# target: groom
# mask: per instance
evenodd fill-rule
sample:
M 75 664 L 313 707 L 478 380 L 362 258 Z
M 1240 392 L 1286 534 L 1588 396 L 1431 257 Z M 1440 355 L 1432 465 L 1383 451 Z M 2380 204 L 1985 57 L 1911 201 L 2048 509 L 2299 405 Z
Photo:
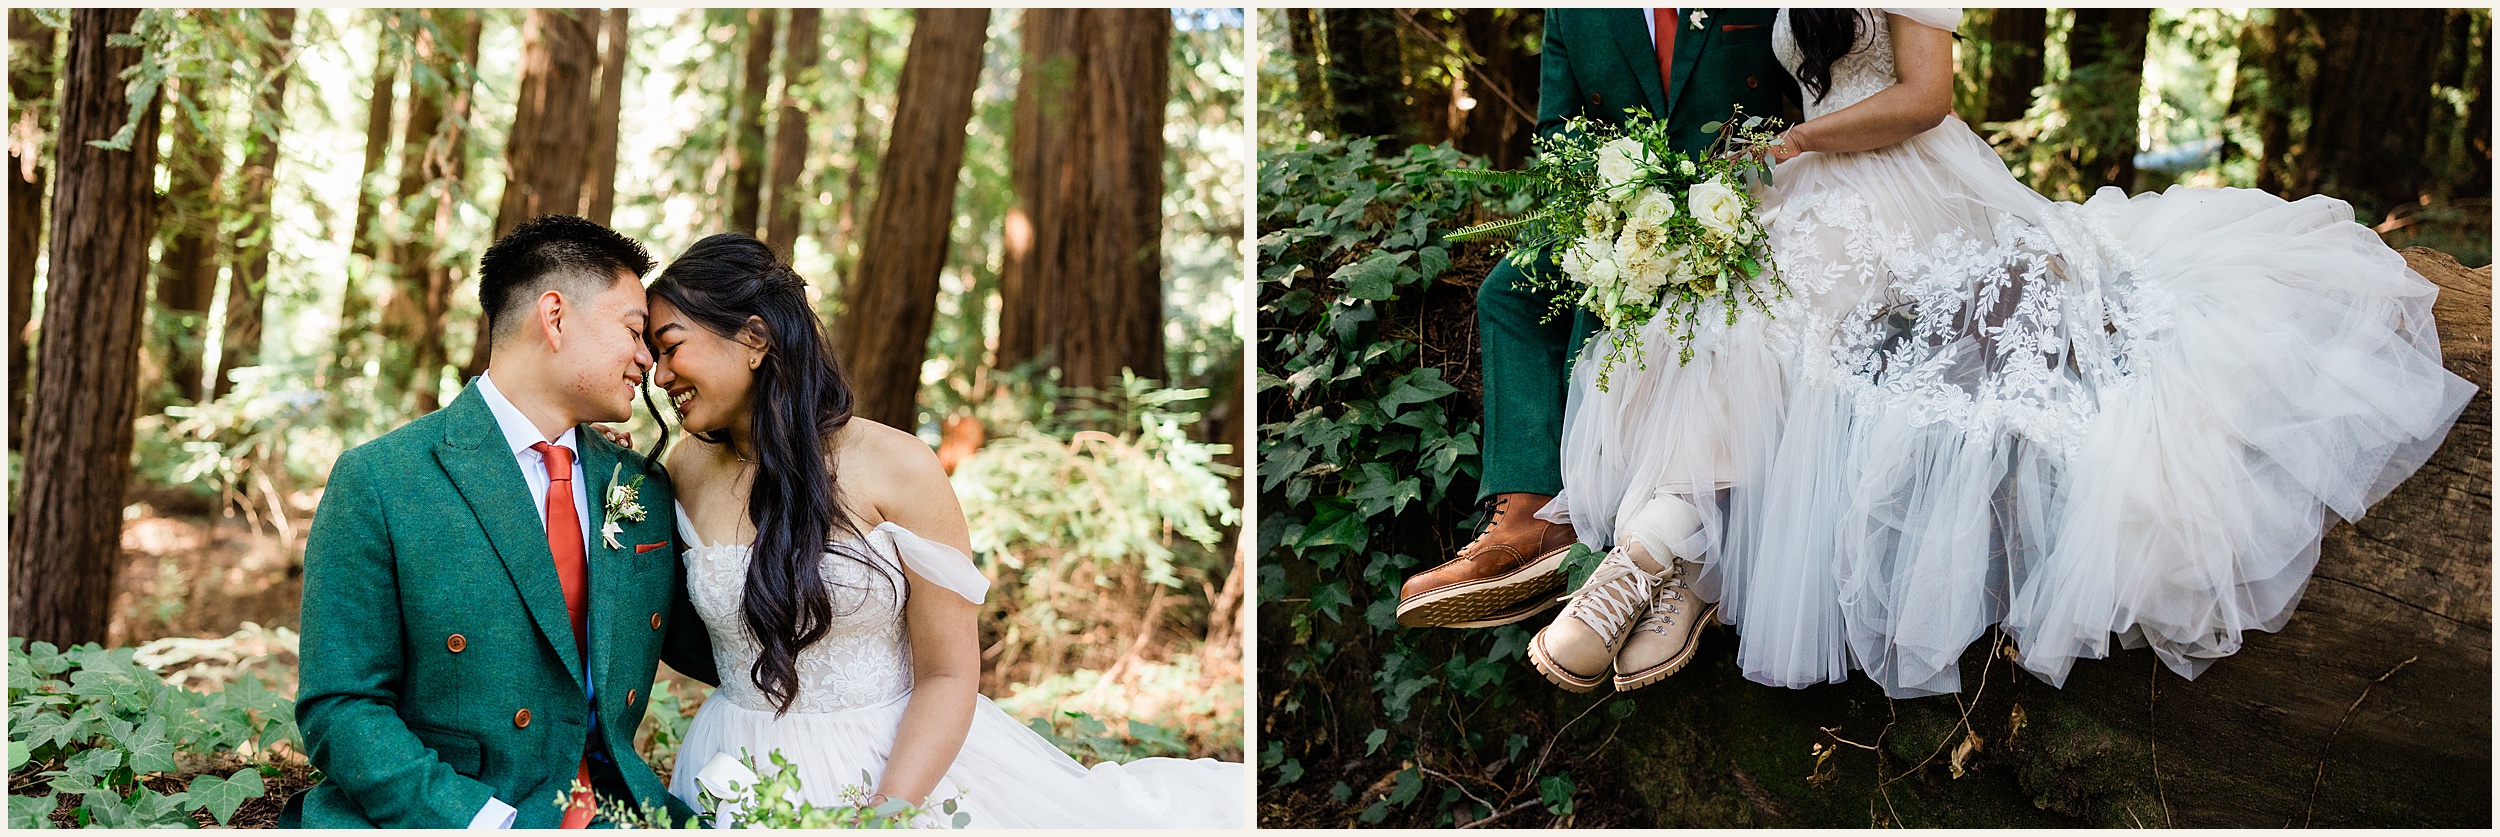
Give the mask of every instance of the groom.
M 1521 269 L 1505 258 L 1495 266 L 1478 289 L 1477 312 L 1483 360 L 1484 443 L 1480 496 L 1488 526 L 1452 560 L 1406 580 L 1396 618 L 1409 627 L 1486 627 L 1517 622 L 1552 606 L 1563 582 L 1562 558 L 1576 538 L 1571 528 L 1534 517 L 1561 488 L 1559 453 L 1568 364 L 1597 323 L 1585 310 L 1545 322 L 1554 295 L 1528 287 Z M 1543 39 L 1538 134 L 1556 134 L 1573 115 L 1620 125 L 1631 107 L 1664 117 L 1676 152 L 1702 154 L 1715 138 L 1715 126 L 1740 105 L 1747 115 L 1780 116 L 1798 100 L 1795 83 L 1775 59 L 1770 42 L 1775 9 L 1618 9 L 1547 9 Z M 1539 274 L 1557 274 L 1548 254 Z
M 591 794 L 568 794 L 577 781 L 603 799 L 664 805 L 678 818 L 690 815 L 632 749 L 659 660 L 703 682 L 717 682 L 708 638 L 687 597 L 674 537 L 671 489 L 649 462 L 581 425 L 626 420 L 650 357 L 642 337 L 648 316 L 640 278 L 653 264 L 642 246 L 599 225 L 571 216 L 547 216 L 523 224 L 484 253 L 479 270 L 493 362 L 452 404 L 340 456 L 319 506 L 306 548 L 298 719 L 312 762 L 327 778 L 300 797 L 302 827 L 584 827 L 594 818 Z

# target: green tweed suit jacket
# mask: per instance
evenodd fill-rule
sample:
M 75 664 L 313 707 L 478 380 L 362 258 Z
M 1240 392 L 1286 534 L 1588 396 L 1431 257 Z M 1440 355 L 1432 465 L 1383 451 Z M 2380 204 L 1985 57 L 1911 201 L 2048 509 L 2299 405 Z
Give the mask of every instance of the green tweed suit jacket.
M 554 801 L 571 785 L 597 720 L 597 733 L 636 800 L 664 804 L 679 817 L 689 815 L 632 748 L 659 661 L 703 681 L 717 683 L 708 637 L 687 596 L 668 483 L 645 459 L 583 427 L 576 435 L 590 508 L 588 672 L 595 679 L 596 705 L 585 697 L 584 671 L 535 499 L 474 381 L 451 405 L 347 452 L 337 462 L 313 522 L 306 550 L 297 715 L 312 761 L 327 777 L 302 797 L 303 827 L 465 827 L 493 796 L 516 808 L 514 827 L 555 827 L 562 813 Z M 644 520 L 619 522 L 621 548 L 608 548 L 599 532 L 612 470 L 620 481 L 640 474 Z
M 1644 20 L 1646 8 L 1548 9 L 1543 37 L 1538 131 L 1541 135 L 1560 130 L 1563 122 L 1574 114 L 1619 125 L 1629 108 L 1640 108 L 1655 117 L 1665 115 L 1676 150 L 1691 154 L 1704 150 L 1716 134 L 1701 127 L 1726 119 L 1739 104 L 1747 115 L 1777 117 L 1791 110 L 1782 103 L 1798 101 L 1796 84 L 1778 63 L 1770 44 L 1776 9 L 1677 9 L 1672 91 L 1662 83 L 1654 43 Z

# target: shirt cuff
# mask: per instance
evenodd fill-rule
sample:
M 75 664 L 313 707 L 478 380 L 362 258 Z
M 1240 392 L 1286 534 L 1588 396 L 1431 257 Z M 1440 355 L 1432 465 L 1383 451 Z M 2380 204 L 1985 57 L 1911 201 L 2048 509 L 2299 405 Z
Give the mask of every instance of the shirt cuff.
M 471 829 L 510 829 L 518 810 L 498 799 L 490 797 L 486 804 L 473 818 L 467 827 Z

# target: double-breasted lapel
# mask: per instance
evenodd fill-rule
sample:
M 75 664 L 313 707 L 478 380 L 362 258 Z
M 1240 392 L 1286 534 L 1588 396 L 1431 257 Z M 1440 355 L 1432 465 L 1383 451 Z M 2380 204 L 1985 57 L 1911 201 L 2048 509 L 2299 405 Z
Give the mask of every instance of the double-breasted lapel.
M 1646 100 L 1642 105 L 1654 118 L 1663 119 L 1668 115 L 1668 101 L 1658 69 L 1655 43 L 1648 33 L 1648 23 L 1642 18 L 1649 13 L 1645 8 L 1605 9 L 1598 13 L 1607 15 L 1618 53 L 1632 76 L 1637 80 Z M 1621 108 L 1617 108 L 1603 115 L 1610 121 L 1619 120 Z
M 444 439 L 435 445 L 435 456 L 474 514 L 539 630 L 564 664 L 577 689 L 585 689 L 582 664 L 544 528 L 536 508 L 540 499 L 529 496 L 528 485 L 493 415 L 473 382 L 446 411 L 453 412 Z
M 630 614 L 624 612 L 631 589 L 628 559 L 633 545 L 620 535 L 617 548 L 610 548 L 602 531 L 607 522 L 606 499 L 614 480 L 628 479 L 639 472 L 621 473 L 619 449 L 595 432 L 583 427 L 576 432 L 586 486 L 591 492 L 588 498 L 590 543 L 586 554 L 590 586 L 588 623 L 590 667 L 595 682 L 608 683 L 612 651 L 628 637 L 609 635 L 631 624 Z M 617 520 L 618 525 L 630 528 L 629 521 Z
M 1661 111 L 1662 117 L 1672 114 L 1676 105 L 1683 100 L 1683 92 L 1689 88 L 1699 59 L 1720 30 L 1705 19 L 1704 25 L 1696 28 L 1688 24 L 1689 17 L 1695 10 L 1678 10 L 1683 13 L 1674 23 L 1679 27 L 1674 44 L 1672 89 L 1667 90 L 1665 110 Z

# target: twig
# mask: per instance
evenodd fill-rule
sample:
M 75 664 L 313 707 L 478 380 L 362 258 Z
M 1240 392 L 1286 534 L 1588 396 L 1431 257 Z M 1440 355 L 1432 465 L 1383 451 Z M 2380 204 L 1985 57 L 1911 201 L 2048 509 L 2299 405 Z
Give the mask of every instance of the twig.
M 1455 777 L 1449 774 L 1428 767 L 1418 762 L 1418 768 L 1422 773 L 1437 777 L 1449 783 L 1460 790 L 1462 794 L 1484 806 L 1488 812 L 1497 810 L 1498 806 L 1476 795 Z
M 1400 20 L 1424 35 L 1426 39 L 1441 47 L 1442 51 L 1460 59 L 1463 67 L 1479 77 L 1489 91 L 1502 101 L 1517 117 L 1532 125 L 1537 122 L 1536 117 L 1512 98 L 1505 84 L 1477 67 L 1484 59 L 1470 56 L 1452 49 L 1439 40 L 1407 11 L 1401 9 L 1396 11 Z
M 2165 827 L 2173 827 L 2170 812 L 2166 799 L 2166 790 L 2158 770 L 2158 726 L 2155 711 L 2158 694 L 2158 682 L 2162 665 L 2156 655 L 2152 675 L 2148 683 L 2148 749 L 2151 765 L 2152 776 L 2156 787 L 2157 801 L 2161 808 Z
M 2318 793 L 2322 785 L 2323 773 L 2331 754 L 2332 743 L 2376 685 L 2388 679 L 2404 667 L 2418 660 L 2417 654 L 2401 662 L 2369 683 L 2349 706 L 2322 748 L 2321 756 L 2302 820 L 2303 827 L 2309 827 Z
M 1542 749 L 1536 762 L 1526 774 L 1532 777 L 1540 774 L 1551 753 L 1554 746 L 1561 741 L 1564 733 L 1579 720 L 1585 717 L 1598 706 L 1603 705 L 1619 693 L 1611 693 L 1595 702 L 1560 728 Z

